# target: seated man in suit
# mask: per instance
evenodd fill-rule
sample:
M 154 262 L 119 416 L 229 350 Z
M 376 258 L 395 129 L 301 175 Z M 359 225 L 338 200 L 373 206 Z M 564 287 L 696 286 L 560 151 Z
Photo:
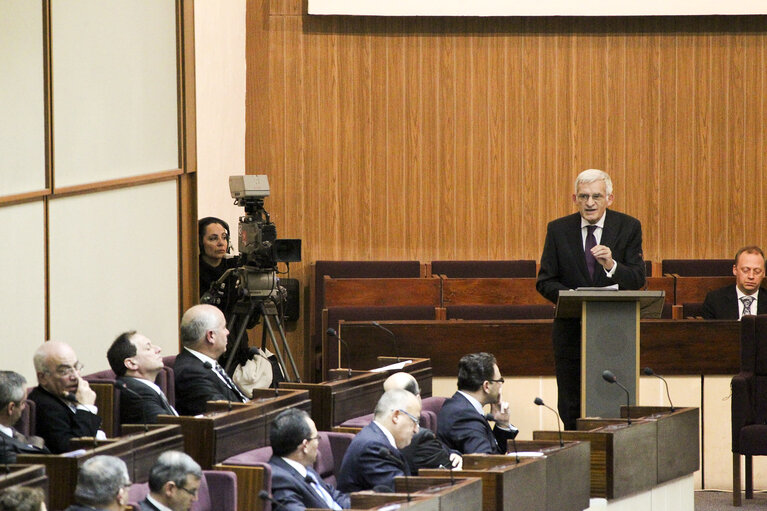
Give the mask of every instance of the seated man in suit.
M 507 450 L 507 440 L 515 438 L 518 431 L 509 421 L 509 412 L 508 403 L 502 401 L 502 385 L 504 381 L 501 375 L 494 356 L 488 353 L 467 354 L 459 360 L 458 383 L 458 391 L 444 403 L 438 415 L 438 438 L 449 448 L 464 454 L 484 453 L 493 454 L 505 454 Z M 490 404 L 490 415 L 484 415 L 483 406 Z M 491 429 L 488 420 L 495 420 L 495 427 Z
M 339 491 L 323 481 L 313 467 L 318 455 L 319 438 L 315 424 L 306 412 L 298 409 L 289 409 L 280 413 L 270 425 L 270 443 L 274 453 L 269 462 L 272 468 L 272 496 L 280 505 L 274 507 L 288 511 L 302 511 L 307 508 L 348 509 L 350 505 L 350 499 L 348 495 Z
M 95 402 L 96 394 L 80 374 L 82 368 L 73 349 L 68 344 L 57 341 L 46 341 L 35 353 L 33 359 L 39 385 L 27 397 L 36 403 L 36 433 L 43 438 L 48 449 L 55 454 L 74 450 L 70 443 L 71 439 L 81 437 L 94 437 L 105 439 L 104 433 L 99 429 L 101 422 Z
M 163 366 L 161 348 L 155 345 L 146 337 L 133 330 L 119 335 L 107 351 L 107 358 L 111 368 L 117 377 L 116 385 L 122 389 L 120 393 L 120 424 L 136 424 L 157 423 L 157 414 L 178 415 L 161 389 L 154 383 Z
M 224 314 L 215 306 L 202 304 L 194 306 L 187 310 L 182 317 L 180 327 L 180 335 L 183 348 L 177 357 L 174 366 L 177 411 L 183 415 L 198 415 L 205 411 L 207 401 L 220 400 L 238 402 L 247 402 L 248 398 L 242 393 L 216 360 L 226 351 L 228 331 Z
M 409 392 L 395 389 L 385 392 L 378 402 L 374 412 L 374 421 L 361 430 L 352 441 L 343 459 L 338 479 L 338 488 L 346 493 L 373 489 L 394 491 L 394 478 L 411 472 L 406 460 L 400 450 L 408 445 L 419 428 L 421 405 L 415 396 Z
M 446 448 L 436 437 L 433 431 L 425 427 L 420 427 L 418 432 L 414 435 L 409 445 L 401 450 L 407 461 L 413 475 L 417 475 L 418 469 L 423 468 L 436 468 L 452 466 L 456 470 L 460 470 L 462 466 L 462 459 L 461 455 Z M 414 395 L 421 402 L 420 388 L 417 381 L 410 373 L 400 372 L 391 375 L 384 381 L 384 391 L 395 389 L 404 390 Z
M 704 319 L 725 319 L 740 320 L 743 315 L 756 314 L 767 314 L 767 299 L 759 300 L 759 290 L 765 275 L 765 260 L 763 251 L 758 246 L 748 246 L 740 249 L 736 254 L 732 272 L 736 278 L 736 283 L 710 292 L 706 296 L 703 306 L 702 315 Z
M 16 463 L 16 458 L 18 453 L 41 454 L 49 454 L 48 449 L 44 447 L 43 439 L 35 436 L 27 438 L 12 427 L 19 419 L 25 407 L 25 389 L 26 379 L 21 375 L 12 371 L 0 371 L 0 436 L 0 463 L 6 464 L 11 463 Z
M 74 497 L 77 504 L 69 506 L 66 511 L 121 511 L 128 508 L 130 480 L 125 462 L 119 458 L 112 456 L 100 455 L 86 460 L 80 468 Z
M 150 492 L 144 500 L 139 503 L 139 511 L 188 511 L 197 499 L 202 477 L 201 467 L 187 454 L 177 451 L 167 451 L 160 455 L 150 470 L 148 483 Z

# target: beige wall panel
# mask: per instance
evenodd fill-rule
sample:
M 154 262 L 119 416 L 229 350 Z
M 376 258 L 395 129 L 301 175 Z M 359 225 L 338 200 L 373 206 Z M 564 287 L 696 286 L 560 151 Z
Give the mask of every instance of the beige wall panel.
M 109 180 L 179 168 L 178 141 L 175 2 L 171 0 L 125 0 L 117 2 L 105 2 L 98 0 L 58 0 L 52 3 L 52 71 L 54 96 L 53 128 L 55 148 L 55 186 L 60 187 Z
M 71 343 L 88 373 L 107 368 L 106 350 L 118 334 L 135 328 L 154 341 L 168 355 L 178 352 L 178 268 L 177 193 L 175 180 L 159 183 L 52 200 L 50 204 L 50 338 Z
M 216 216 L 228 222 L 236 239 L 238 217 L 244 213 L 244 209 L 233 205 L 229 189 L 228 176 L 245 174 L 245 85 L 246 81 L 245 58 L 245 0 L 195 0 L 195 77 L 196 93 L 198 214 L 200 218 L 207 216 Z M 252 168 L 252 173 L 264 173 L 257 168 Z M 272 181 L 270 185 L 275 188 L 277 184 Z
M 45 188 L 45 117 L 43 41 L 43 3 L 26 0 L 6 0 L 0 3 L 0 103 L 0 111 L 4 120 L 0 125 L 0 196 L 22 193 Z
M 2 346 L 3 358 L 2 369 L 17 371 L 26 377 L 29 384 L 34 385 L 36 381 L 35 373 L 32 363 L 32 356 L 36 348 L 43 342 L 45 335 L 45 273 L 44 250 L 44 220 L 43 203 L 40 201 L 26 204 L 0 208 L 0 238 L 4 240 L 5 249 L 0 257 L 0 265 L 3 269 L 3 286 L 5 290 L 0 297 L 0 309 L 4 312 L 6 324 L 0 344 Z

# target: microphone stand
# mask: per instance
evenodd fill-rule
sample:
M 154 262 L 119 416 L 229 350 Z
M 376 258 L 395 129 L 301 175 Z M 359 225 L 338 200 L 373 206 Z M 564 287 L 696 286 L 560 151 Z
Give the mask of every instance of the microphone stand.
M 386 328 L 381 325 L 376 320 L 371 323 L 376 327 L 382 330 L 391 336 L 393 340 L 396 362 L 400 362 L 397 337 L 392 331 Z
M 351 378 L 352 374 L 351 364 L 350 357 L 350 349 L 348 345 L 337 333 L 333 328 L 329 328 L 326 330 L 326 334 L 337 339 L 346 349 L 346 353 L 348 370 L 348 377 Z
M 626 394 L 627 404 L 627 425 L 630 426 L 631 424 L 630 409 L 630 394 L 627 388 L 618 381 L 616 376 L 609 370 L 605 370 L 602 374 L 603 379 L 609 383 L 616 384 L 623 389 Z
M 674 413 L 675 409 L 671 400 L 670 396 L 669 387 L 667 381 L 661 376 L 657 374 L 649 367 L 645 367 L 643 370 L 643 374 L 650 376 L 654 376 L 658 378 L 664 382 L 667 397 L 669 401 L 670 407 L 670 412 Z
M 540 397 L 536 397 L 533 403 L 539 406 L 542 406 L 554 412 L 557 417 L 558 434 L 559 438 L 560 447 L 564 446 L 561 428 L 560 423 L 561 419 L 557 411 L 544 403 Z

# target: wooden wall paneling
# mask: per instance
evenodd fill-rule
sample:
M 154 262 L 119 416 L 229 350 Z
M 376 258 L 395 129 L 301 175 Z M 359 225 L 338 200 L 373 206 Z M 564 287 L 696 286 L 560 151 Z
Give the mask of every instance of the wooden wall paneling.
M 455 230 L 451 235 L 455 248 L 454 257 L 458 259 L 471 258 L 474 241 L 472 234 L 473 229 L 472 198 L 472 181 L 471 174 L 473 170 L 471 154 L 473 144 L 472 135 L 473 118 L 472 103 L 472 83 L 474 48 L 474 41 L 471 36 L 471 26 L 468 19 L 456 20 L 455 72 L 455 117 L 456 121 L 455 142 L 455 183 L 456 187 L 455 202 Z
M 388 92 L 389 88 L 388 77 L 388 38 L 382 34 L 384 25 L 381 21 L 370 35 L 370 95 L 369 115 L 371 124 L 371 134 L 369 139 L 371 164 L 370 171 L 371 214 L 370 218 L 371 252 L 372 259 L 385 259 L 388 245 L 387 232 L 387 209 L 391 206 L 388 193 L 388 174 L 387 163 L 390 153 L 388 145 Z M 394 183 L 400 186 L 399 194 L 403 183 Z
M 534 128 L 535 139 L 529 141 L 535 143 L 538 170 L 530 176 L 532 190 L 537 191 L 528 198 L 535 202 L 541 216 L 550 208 L 549 203 L 553 202 L 566 205 L 569 198 L 565 191 L 567 178 L 549 181 L 544 177 L 553 172 L 557 174 L 562 172 L 563 167 L 558 160 L 558 146 L 561 135 L 558 131 L 557 117 L 560 112 L 560 104 L 558 100 L 558 76 L 561 71 L 559 57 L 557 53 L 557 39 L 551 21 L 539 20 L 539 27 L 525 40 L 531 45 L 526 54 L 538 60 L 534 72 L 539 76 L 537 96 L 533 105 L 537 107 L 535 114 L 537 122 Z M 545 235 L 545 224 L 538 222 L 537 228 L 531 232 L 529 243 L 542 246 Z M 551 200 L 537 200 L 548 195 L 547 190 L 552 190 Z M 539 259 L 541 253 L 536 253 L 532 258 Z
M 541 93 L 542 86 L 540 73 L 541 61 L 540 36 L 536 35 L 534 20 L 527 20 L 520 28 L 518 36 L 520 43 L 516 48 L 518 59 L 520 63 L 520 73 L 517 77 L 513 86 L 519 87 L 521 94 L 521 109 L 518 115 L 513 115 L 512 122 L 520 125 L 522 147 L 518 154 L 521 165 L 520 174 L 521 179 L 516 182 L 512 192 L 518 200 L 512 205 L 511 217 L 517 219 L 516 226 L 527 225 L 521 221 L 523 212 L 529 212 L 536 216 L 541 214 L 553 204 L 560 202 L 562 198 L 554 197 L 547 201 L 540 200 L 545 184 L 539 177 L 545 173 L 551 172 L 550 177 L 557 174 L 559 169 L 542 169 L 540 150 L 541 137 L 540 112 L 543 107 Z M 525 234 L 521 240 L 523 244 L 531 243 L 537 229 L 531 227 L 531 232 Z M 555 177 L 548 184 L 553 184 Z M 544 65 L 549 66 L 548 61 Z M 534 257 L 540 257 L 540 253 Z
M 697 111 L 700 88 L 706 88 L 706 75 L 701 76 L 696 73 L 701 69 L 700 58 L 696 53 L 695 37 L 688 33 L 679 33 L 676 59 L 677 75 L 675 95 L 676 99 L 676 107 L 675 114 L 672 118 L 676 124 L 673 142 L 676 155 L 675 167 L 672 171 L 678 175 L 678 187 L 672 200 L 676 201 L 678 207 L 675 212 L 676 249 L 684 250 L 684 247 L 693 246 L 702 247 L 696 224 L 696 219 L 705 214 L 700 208 L 705 206 L 696 202 L 696 191 L 701 187 L 700 178 L 696 170 L 705 168 L 705 162 L 695 157 L 701 155 L 701 143 L 695 138 L 696 128 L 707 124 L 706 111 Z M 697 20 L 682 20 L 683 28 L 693 29 Z
M 387 175 L 386 194 L 388 199 L 383 213 L 385 221 L 385 230 L 381 233 L 385 242 L 381 256 L 387 259 L 407 259 L 404 236 L 406 228 L 404 201 L 408 190 L 413 184 L 406 181 L 405 162 L 404 129 L 406 101 L 406 82 L 409 78 L 405 76 L 406 51 L 404 39 L 405 19 L 387 19 L 387 31 L 394 35 L 387 37 L 387 50 L 385 62 L 387 70 L 387 103 L 385 113 L 387 117 L 386 164 L 385 171 Z
M 723 41 L 727 48 L 728 71 L 723 78 L 727 81 L 727 92 L 728 90 L 726 124 L 727 160 L 724 168 L 731 169 L 731 176 L 729 180 L 729 196 L 721 198 L 722 206 L 729 209 L 729 215 L 720 215 L 727 217 L 728 237 L 727 244 L 717 244 L 716 246 L 732 247 L 732 251 L 744 244 L 744 233 L 746 213 L 744 204 L 740 199 L 744 193 L 746 169 L 744 165 L 745 135 L 744 125 L 745 121 L 745 114 L 744 110 L 745 102 L 744 83 L 746 64 L 744 60 L 745 56 L 745 35 L 742 30 L 746 27 L 743 21 L 739 19 L 735 24 L 736 31 L 728 33 Z M 712 195 L 719 195 L 715 191 Z M 727 203 L 732 204 L 728 208 Z M 718 250 L 714 252 L 719 255 Z
M 246 44 L 247 73 L 246 96 L 246 138 L 245 143 L 246 151 L 245 160 L 247 169 L 261 169 L 268 172 L 268 163 L 271 134 L 269 130 L 269 102 L 270 96 L 268 56 L 270 51 L 268 18 L 269 0 L 247 0 L 246 15 L 247 19 Z
M 373 235 L 372 222 L 375 211 L 372 207 L 373 201 L 372 177 L 375 172 L 372 143 L 372 120 L 371 101 L 372 85 L 371 36 L 361 33 L 359 36 L 361 45 L 358 52 L 359 72 L 359 80 L 362 86 L 356 101 L 358 105 L 357 119 L 358 129 L 362 135 L 357 143 L 360 153 L 360 160 L 358 166 L 360 175 L 359 188 L 360 206 L 362 210 L 360 213 L 361 221 L 358 228 L 360 237 L 363 242 L 359 248 L 361 259 L 372 259 L 372 239 Z M 352 215 L 357 216 L 353 211 Z
M 525 205 L 533 204 L 527 196 L 533 195 L 525 183 L 525 166 L 523 149 L 524 145 L 524 125 L 525 105 L 523 84 L 525 84 L 523 61 L 521 57 L 521 49 L 524 43 L 521 36 L 521 20 L 509 20 L 508 25 L 508 36 L 504 38 L 502 48 L 506 70 L 504 112 L 504 135 L 501 139 L 505 150 L 505 185 L 504 228 L 506 232 L 504 247 L 504 258 L 526 246 L 526 240 L 535 226 L 529 222 L 531 215 Z M 521 213 L 522 209 L 528 211 L 527 215 Z
M 438 201 L 438 209 L 434 212 L 438 219 L 438 239 L 433 249 L 436 257 L 452 259 L 456 257 L 457 212 L 466 205 L 458 204 L 459 190 L 459 182 L 456 175 L 456 129 L 457 120 L 456 67 L 458 36 L 454 33 L 450 36 L 440 36 L 444 33 L 447 34 L 454 21 L 440 20 L 436 28 L 435 39 L 439 39 L 439 45 L 435 53 L 437 61 L 439 79 L 437 85 L 436 108 L 438 123 L 435 127 L 439 143 L 437 150 L 434 178 L 430 184 L 433 188 L 433 193 Z
M 677 201 L 677 191 L 683 184 L 677 182 L 675 145 L 676 137 L 676 97 L 678 69 L 676 65 L 679 41 L 676 33 L 670 32 L 659 36 L 660 49 L 659 54 L 658 112 L 657 112 L 659 140 L 657 149 L 658 155 L 659 175 L 658 194 L 663 198 L 659 203 L 657 252 L 652 254 L 652 260 L 661 260 L 664 254 L 676 253 L 676 232 L 677 228 L 676 213 L 680 206 Z M 656 27 L 660 33 L 663 25 L 658 23 Z
M 470 227 L 467 233 L 470 246 L 466 248 L 470 258 L 483 259 L 488 258 L 489 229 L 487 184 L 488 172 L 488 94 L 490 69 L 488 67 L 488 43 L 491 38 L 483 35 L 480 25 L 488 22 L 474 18 L 468 21 L 470 33 L 469 38 L 471 43 L 470 68 L 470 95 L 465 105 L 470 111 L 471 120 L 468 141 L 469 145 L 468 158 L 468 181 L 470 197 L 469 205 L 470 209 Z
M 575 33 L 574 38 L 573 57 L 573 80 L 572 84 L 573 94 L 574 134 L 572 140 L 575 156 L 572 168 L 567 169 L 571 191 L 573 181 L 580 170 L 597 167 L 598 163 L 593 160 L 591 153 L 593 130 L 591 120 L 592 80 L 596 80 L 592 67 L 591 49 L 592 44 L 588 35 L 583 33 Z M 553 180 L 563 178 L 562 174 L 547 176 Z M 568 212 L 572 212 L 573 208 L 572 204 L 568 204 Z M 553 214 L 551 218 L 555 218 L 562 215 Z M 574 193 L 570 191 L 568 195 Z
M 508 197 L 506 187 L 508 175 L 508 163 L 505 139 L 507 135 L 505 112 L 506 94 L 508 78 L 506 66 L 505 42 L 509 36 L 490 39 L 485 43 L 489 45 L 487 64 L 490 75 L 488 94 L 488 162 L 487 185 L 488 237 L 488 259 L 504 259 L 506 254 L 506 241 L 511 225 L 520 226 L 519 222 L 510 222 L 507 206 Z
M 704 181 L 707 185 L 698 192 L 709 228 L 704 228 L 706 249 L 704 257 L 717 257 L 717 247 L 729 246 L 731 238 L 731 224 L 735 210 L 735 203 L 728 208 L 732 191 L 731 180 L 735 178 L 738 170 L 728 165 L 732 146 L 729 139 L 728 126 L 730 117 L 735 114 L 730 104 L 731 95 L 730 80 L 735 70 L 731 60 L 732 56 L 729 46 L 730 38 L 728 32 L 718 32 L 709 34 L 710 42 L 706 67 L 709 71 L 709 79 L 707 97 L 703 95 L 703 89 L 699 98 L 701 105 L 710 104 L 708 129 L 701 134 L 709 136 L 704 150 L 708 155 L 708 167 L 703 169 Z M 722 211 L 727 211 L 727 215 L 721 215 Z
M 401 209 L 404 214 L 403 222 L 404 230 L 400 233 L 392 232 L 393 240 L 400 236 L 404 257 L 418 259 L 423 239 L 423 226 L 428 223 L 431 213 L 423 208 L 422 179 L 424 170 L 423 163 L 424 129 L 423 111 L 424 79 L 421 66 L 423 58 L 422 38 L 419 34 L 422 30 L 422 20 L 413 20 L 406 24 L 402 38 L 403 66 L 396 66 L 403 71 L 402 80 L 404 94 L 403 101 L 402 133 L 404 150 L 402 157 L 403 193 L 394 195 L 403 203 Z
M 764 211 L 764 147 L 763 142 L 764 138 L 762 128 L 765 116 L 764 104 L 765 100 L 765 94 L 752 94 L 744 91 L 743 103 L 744 111 L 744 126 L 742 138 L 744 142 L 743 157 L 744 174 L 742 188 L 737 194 L 743 198 L 743 203 L 752 206 L 743 212 L 744 217 L 743 244 L 758 243 L 762 245 L 765 239 L 761 222 L 755 221 L 752 208 L 758 211 Z M 743 78 L 744 84 L 751 84 L 759 90 L 765 90 L 764 73 L 764 36 L 747 32 L 744 36 L 744 67 Z M 746 25 L 746 29 L 754 29 L 753 25 Z
M 322 221 L 320 217 L 321 201 L 325 200 L 328 193 L 323 184 L 324 171 L 323 166 L 326 152 L 321 150 L 322 145 L 322 131 L 328 127 L 320 126 L 320 117 L 323 110 L 320 89 L 320 78 L 326 71 L 319 66 L 322 42 L 325 35 L 319 30 L 318 21 L 326 21 L 322 18 L 303 18 L 303 43 L 302 51 L 303 58 L 304 86 L 301 92 L 301 99 L 305 107 L 301 121 L 302 127 L 302 139 L 305 147 L 304 162 L 305 168 L 299 194 L 291 202 L 295 205 L 302 202 L 303 228 L 296 233 L 302 240 L 302 265 L 307 269 L 310 262 L 325 257 L 319 251 L 321 236 L 319 228 Z M 304 284 L 310 286 L 310 272 L 306 270 Z M 325 240 L 329 245 L 333 240 Z
M 596 26 L 596 21 L 589 24 L 590 32 L 588 36 L 590 47 L 589 54 L 591 62 L 591 71 L 592 75 L 590 95 L 590 135 L 591 141 L 589 154 L 592 162 L 590 166 L 611 171 L 615 178 L 617 185 L 623 186 L 622 170 L 608 167 L 607 154 L 607 148 L 612 141 L 608 138 L 607 119 L 608 112 L 607 105 L 611 92 L 609 86 L 609 79 L 607 65 L 607 44 L 608 36 L 601 27 Z
M 438 177 L 441 172 L 439 165 L 439 156 L 442 142 L 438 128 L 442 114 L 443 106 L 439 101 L 440 89 L 440 43 L 443 38 L 439 34 L 429 33 L 429 20 L 421 20 L 420 25 L 423 35 L 419 37 L 421 48 L 421 63 L 418 71 L 422 81 L 420 110 L 422 119 L 421 134 L 422 153 L 420 182 L 421 194 L 421 237 L 416 258 L 422 261 L 430 260 L 430 256 L 439 245 L 440 215 L 440 200 L 441 194 L 438 188 Z

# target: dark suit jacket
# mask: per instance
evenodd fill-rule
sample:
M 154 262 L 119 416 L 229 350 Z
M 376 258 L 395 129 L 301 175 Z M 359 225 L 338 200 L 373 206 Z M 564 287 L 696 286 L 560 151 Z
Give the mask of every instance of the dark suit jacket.
M 344 456 L 340 471 L 337 477 L 339 490 L 348 493 L 356 491 L 369 490 L 379 486 L 387 487 L 394 490 L 394 477 L 404 475 L 405 471 L 409 471 L 406 460 L 399 450 L 391 446 L 387 438 L 376 423 L 371 423 L 361 430 L 351 442 Z
M 11 464 L 16 463 L 17 454 L 50 454 L 50 451 L 46 447 L 39 448 L 21 441 L 17 438 L 11 438 L 0 432 L 0 463 L 6 464 L 10 463 Z M 14 436 L 18 435 L 18 432 L 14 429 Z
M 152 504 L 147 498 L 144 498 L 143 500 L 138 503 L 139 507 L 139 511 L 160 511 L 157 507 Z
M 716 290 L 710 291 L 705 298 L 701 314 L 704 319 L 724 319 L 739 320 L 739 305 L 737 296 L 736 285 L 732 284 Z M 760 288 L 759 297 L 757 304 L 756 314 L 767 314 L 767 290 Z
M 643 260 L 641 223 L 633 217 L 607 209 L 600 244 L 609 247 L 618 266 L 612 278 L 608 278 L 600 264 L 596 269 L 595 278 L 591 278 L 586 263 L 580 224 L 581 216 L 577 213 L 549 222 L 536 285 L 537 292 L 556 305 L 560 290 L 568 290 L 580 287 L 599 287 L 617 284 L 621 290 L 637 290 L 645 285 L 645 264 Z M 563 356 L 576 359 L 580 357 L 580 344 L 573 339 L 580 339 L 580 330 L 575 336 L 557 335 L 560 330 L 555 327 L 553 336 L 555 356 Z
M 276 508 L 287 511 L 302 511 L 306 508 L 326 508 L 326 504 L 308 482 L 291 466 L 280 457 L 274 456 L 269 461 L 272 468 L 272 490 L 273 498 L 281 503 L 281 507 Z M 307 470 L 343 509 L 350 508 L 350 497 L 346 494 L 339 491 L 323 481 L 319 475 L 310 466 Z
M 176 408 L 180 415 L 197 415 L 205 412 L 207 401 L 222 400 L 227 400 L 235 402 L 241 402 L 241 398 L 222 381 L 212 368 L 206 368 L 201 360 L 183 348 L 177 357 L 173 368 L 175 376 Z
M 84 410 L 73 411 L 63 400 L 50 393 L 38 385 L 27 397 L 36 403 L 36 434 L 43 438 L 47 447 L 52 453 L 57 454 L 74 450 L 70 445 L 71 438 L 88 437 L 94 437 L 99 429 L 102 421 L 99 416 Z
M 483 415 L 479 414 L 466 397 L 457 391 L 453 396 L 445 401 L 438 415 L 438 438 L 449 448 L 464 454 L 484 453 L 489 454 L 505 454 L 507 450 L 507 440 L 515 438 L 517 433 L 513 431 L 506 431 L 498 427 L 491 429 L 489 423 Z
M 135 378 L 125 376 L 116 379 L 117 384 L 125 384 L 131 392 L 122 390 L 120 393 L 120 424 L 133 424 L 156 423 L 159 414 L 173 415 L 173 411 L 154 390 Z
M 451 465 L 450 456 L 450 452 L 436 437 L 435 433 L 430 429 L 422 426 L 413 437 L 410 444 L 406 447 L 400 450 L 406 459 L 412 475 L 417 475 L 418 469 L 423 468 L 431 468 L 448 467 Z

